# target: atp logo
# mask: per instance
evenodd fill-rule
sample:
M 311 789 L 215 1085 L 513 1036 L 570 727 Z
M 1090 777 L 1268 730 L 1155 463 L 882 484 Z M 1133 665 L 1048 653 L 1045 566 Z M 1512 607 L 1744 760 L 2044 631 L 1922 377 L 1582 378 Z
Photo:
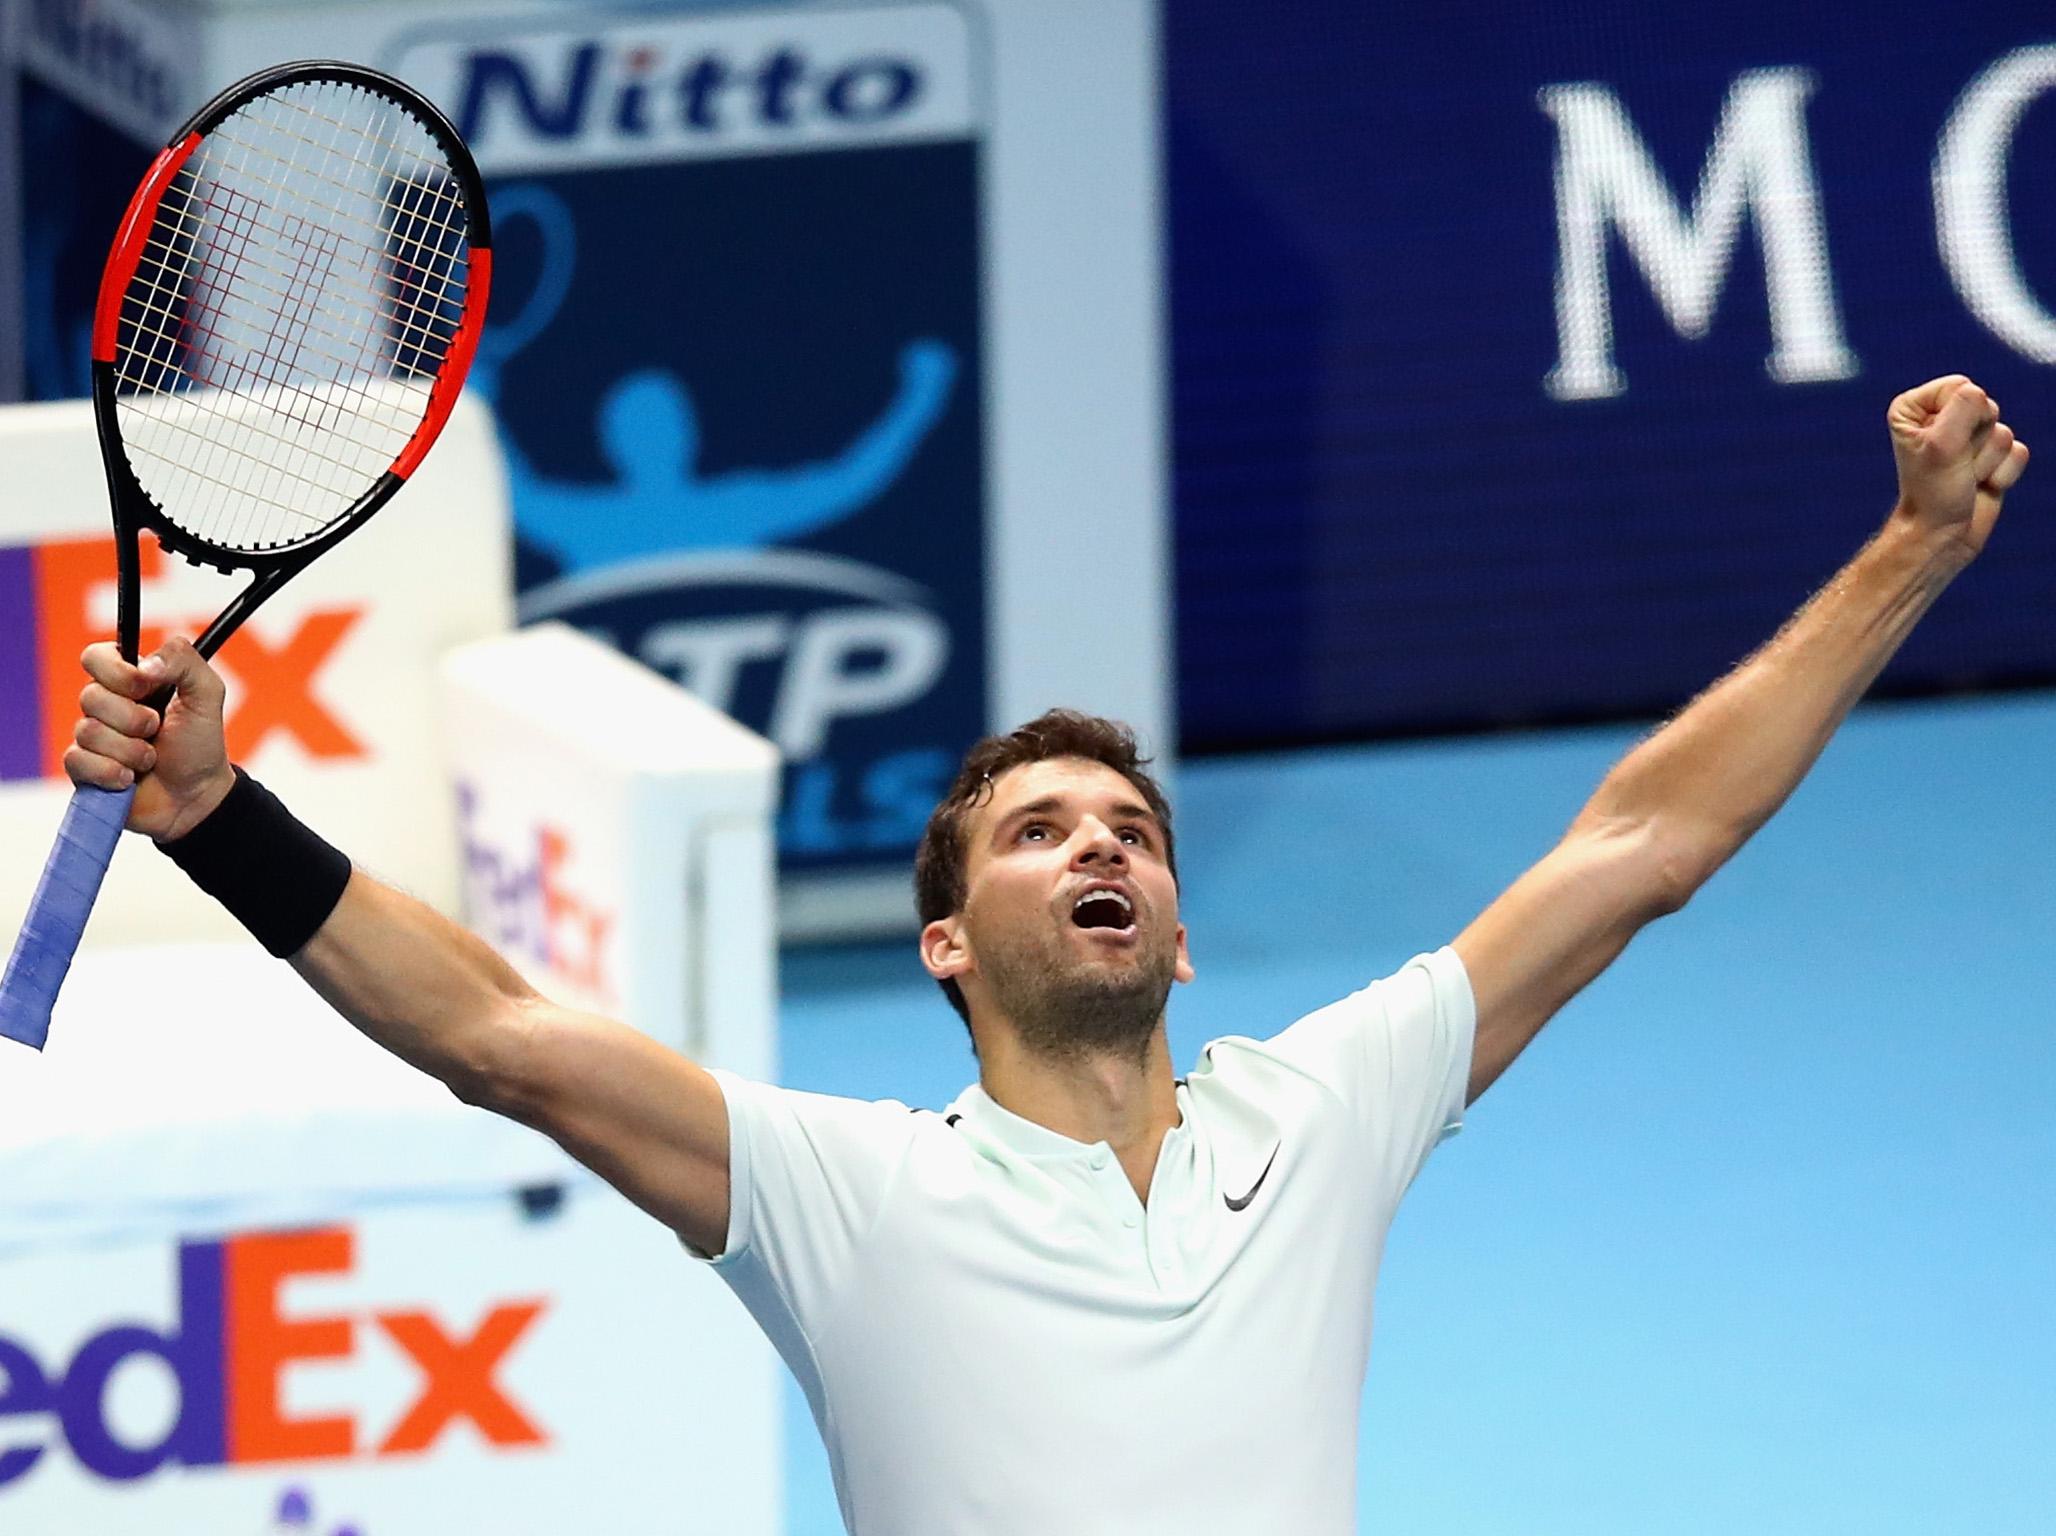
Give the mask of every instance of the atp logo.
M 84 678 L 76 661 L 86 646 L 112 633 L 116 558 L 111 540 L 100 537 L 0 548 L 0 640 L 9 656 L 34 658 L 32 664 L 0 667 L 0 717 L 10 724 L 0 736 L 0 782 L 60 776 Z M 321 701 L 317 689 L 323 670 L 362 618 L 365 609 L 352 605 L 303 610 L 291 632 L 278 639 L 247 626 L 229 639 L 216 662 L 237 684 L 225 724 L 230 757 L 245 760 L 278 737 L 291 738 L 308 757 L 349 760 L 367 755 L 362 741 Z M 173 633 L 197 633 L 212 614 L 203 612 L 141 626 L 140 652 L 147 655 Z M 140 543 L 145 613 L 153 611 L 147 585 L 166 576 L 167 561 L 153 539 Z
M 30 1474 L 55 1445 L 10 1428 L 8 1421 L 55 1415 L 57 1435 L 82 1467 L 104 1480 L 132 1483 L 173 1464 L 189 1468 L 411 1455 L 429 1452 L 461 1421 L 494 1450 L 547 1445 L 547 1433 L 498 1380 L 498 1372 L 547 1308 L 542 1298 L 493 1305 L 468 1333 L 421 1307 L 316 1316 L 287 1315 L 281 1291 L 298 1276 L 351 1274 L 355 1266 L 354 1231 L 337 1226 L 303 1231 L 246 1233 L 220 1240 L 178 1244 L 176 1318 L 163 1330 L 125 1319 L 91 1334 L 62 1365 L 44 1360 L 27 1344 L 0 1332 L 0 1489 Z M 283 1375 L 297 1361 L 352 1361 L 374 1336 L 401 1353 L 418 1371 L 414 1400 L 393 1423 L 371 1426 L 355 1413 L 296 1414 L 287 1407 Z M 109 1422 L 110 1383 L 125 1363 L 142 1355 L 167 1365 L 179 1391 L 176 1413 L 156 1443 L 131 1443 Z
M 533 273 L 482 336 L 471 386 L 498 406 L 520 538 L 546 576 L 524 580 L 521 620 L 562 619 L 616 646 L 777 743 L 789 766 L 779 837 L 784 853 L 820 862 L 855 861 L 911 847 L 954 765 L 955 749 L 980 729 L 982 589 L 964 576 L 979 563 L 977 405 L 965 342 L 910 327 L 864 357 L 852 349 L 839 363 L 850 383 L 834 430 L 788 426 L 795 446 L 740 461 L 708 440 L 734 386 L 716 370 L 647 363 L 599 382 L 591 415 L 558 404 L 532 441 L 561 455 L 567 440 L 591 442 L 604 476 L 567 476 L 544 466 L 521 438 L 530 425 L 504 398 L 532 346 L 547 353 L 559 310 L 577 305 L 578 221 L 563 191 L 538 179 L 495 186 L 495 217 L 509 242 L 533 254 Z M 474 905 L 527 932 L 559 932 L 559 920 L 534 913 L 532 889 L 486 869 L 472 856 L 473 874 L 509 885 L 503 897 Z
M 988 630 L 984 153 L 977 42 L 961 8 L 934 0 L 872 0 L 853 6 L 511 19 L 487 40 L 437 24 L 409 34 L 395 61 L 454 114 L 490 179 L 500 303 L 480 336 L 468 387 L 495 406 L 514 512 L 520 620 L 562 620 L 638 659 L 777 744 L 786 761 L 779 843 L 785 868 L 877 868 L 911 850 L 960 750 L 987 726 Z M 631 326 L 620 324 L 622 294 L 646 295 Z

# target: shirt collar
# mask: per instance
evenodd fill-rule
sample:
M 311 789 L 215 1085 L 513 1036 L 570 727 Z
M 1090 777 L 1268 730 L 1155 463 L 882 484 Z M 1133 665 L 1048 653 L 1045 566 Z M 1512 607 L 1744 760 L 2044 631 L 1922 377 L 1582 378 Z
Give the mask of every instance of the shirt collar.
M 1080 1160 L 1102 1151 L 1111 1150 L 1105 1142 L 1082 1143 L 1010 1111 L 993 1099 L 976 1081 L 964 1089 L 945 1111 L 946 1116 L 960 1117 L 961 1124 L 1020 1157 L 1037 1160 Z M 1172 1137 L 1189 1128 L 1190 1116 L 1182 1082 L 1177 1089 L 1181 1121 L 1166 1134 Z

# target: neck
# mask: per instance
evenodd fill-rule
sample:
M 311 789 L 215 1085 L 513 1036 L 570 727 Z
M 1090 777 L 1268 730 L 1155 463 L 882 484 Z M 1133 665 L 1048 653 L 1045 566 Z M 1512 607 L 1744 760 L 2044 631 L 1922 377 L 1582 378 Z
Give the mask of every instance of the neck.
M 987 1032 L 980 1042 L 981 1086 L 994 1101 L 1013 1113 L 1081 1143 L 1106 1142 L 1131 1170 L 1151 1168 L 1164 1134 L 1181 1121 L 1165 1029 L 1161 1018 L 1138 1056 L 1090 1051 L 1056 1060 L 1027 1048 L 1013 1031 L 1002 1027 Z

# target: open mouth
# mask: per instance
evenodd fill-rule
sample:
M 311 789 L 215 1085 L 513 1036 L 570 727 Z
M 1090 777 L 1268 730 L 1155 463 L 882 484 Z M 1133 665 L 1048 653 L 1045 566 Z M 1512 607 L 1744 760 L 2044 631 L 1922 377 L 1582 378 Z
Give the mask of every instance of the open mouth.
M 1131 901 L 1123 892 L 1112 888 L 1096 888 L 1085 891 L 1075 902 L 1072 911 L 1072 921 L 1076 927 L 1093 930 L 1108 930 L 1119 933 L 1133 932 L 1134 914 Z

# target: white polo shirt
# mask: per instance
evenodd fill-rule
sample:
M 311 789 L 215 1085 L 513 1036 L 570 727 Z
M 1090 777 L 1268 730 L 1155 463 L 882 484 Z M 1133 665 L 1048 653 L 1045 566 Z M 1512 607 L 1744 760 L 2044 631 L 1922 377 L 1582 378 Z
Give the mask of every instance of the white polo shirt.
M 1475 1006 L 1460 960 L 1445 948 L 1263 1040 L 1218 1038 L 1176 1094 L 1183 1120 L 1164 1137 L 1145 1208 L 1106 1143 L 1082 1144 L 1008 1112 L 973 1084 L 943 1113 L 787 1090 L 717 1072 L 731 1115 L 731 1213 L 725 1252 L 712 1263 L 766 1332 L 802 1385 L 827 1448 L 843 1518 L 852 1536 L 1169 1536 L 1341 1536 L 1354 1531 L 1357 1438 L 1376 1272 L 1393 1210 L 1434 1144 L 1460 1126 L 1472 1047 Z

